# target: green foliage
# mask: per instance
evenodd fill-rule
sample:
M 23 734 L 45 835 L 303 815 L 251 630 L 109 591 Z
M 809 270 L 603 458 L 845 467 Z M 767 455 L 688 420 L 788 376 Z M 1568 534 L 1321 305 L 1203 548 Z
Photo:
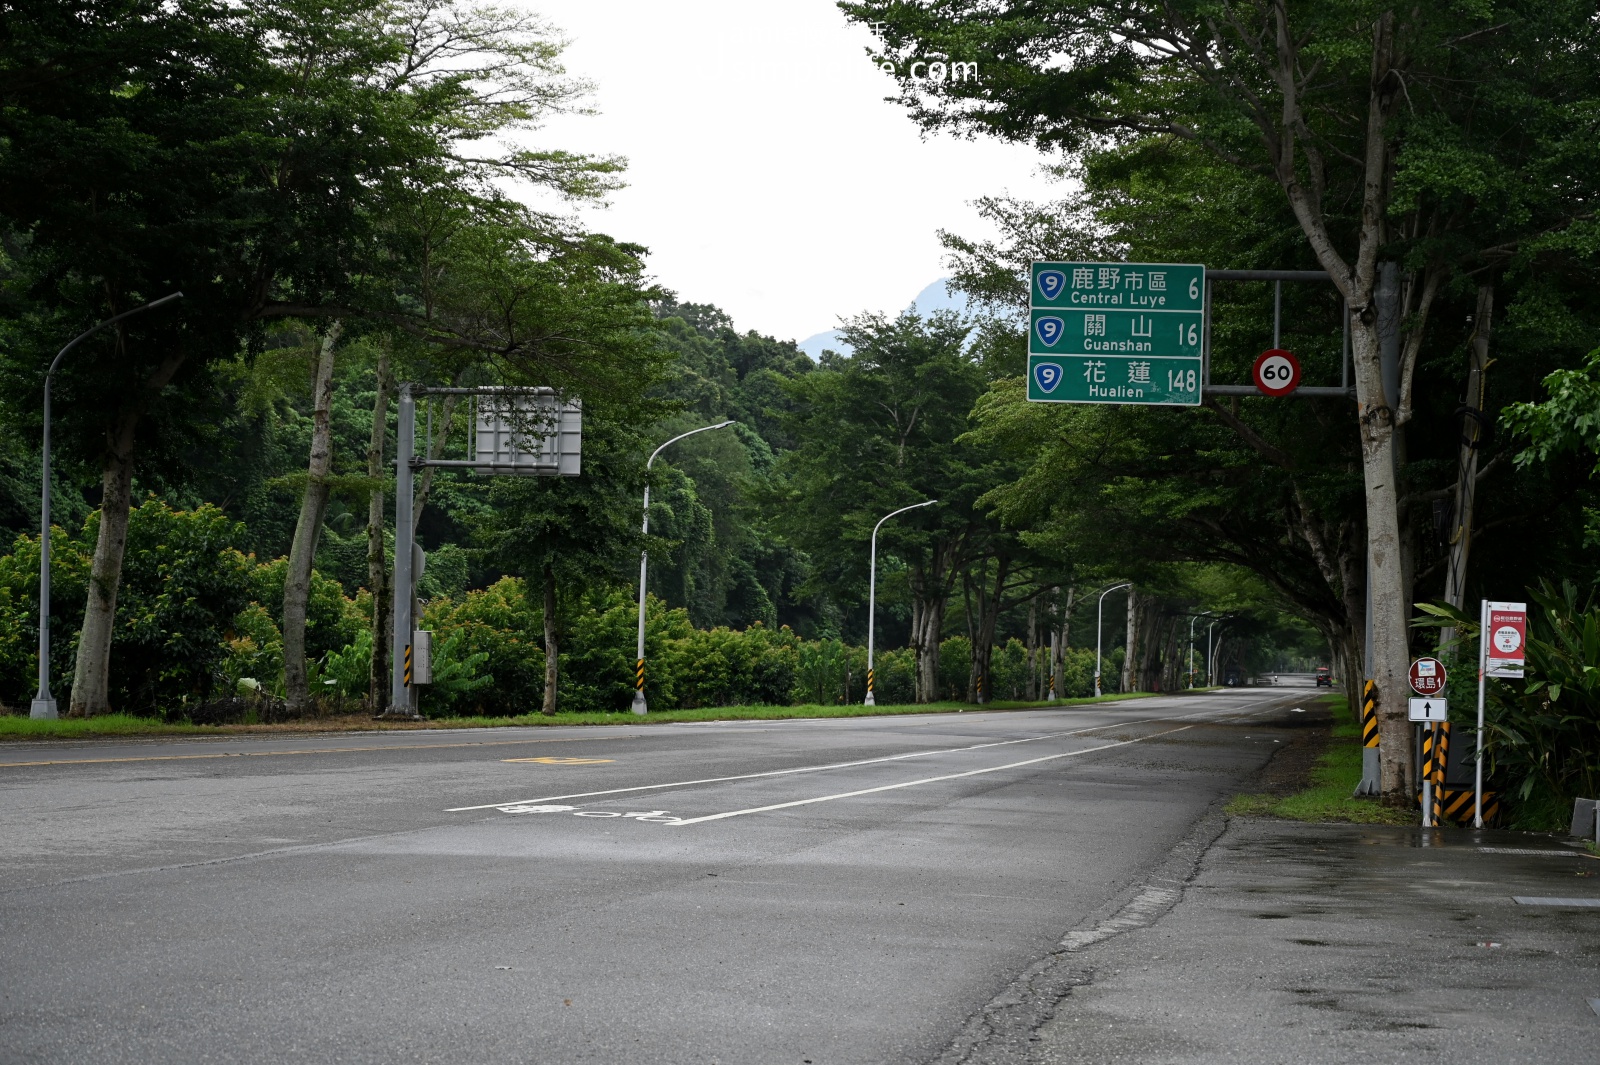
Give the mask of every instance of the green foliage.
M 359 630 L 369 622 L 357 602 L 347 597 L 340 583 L 313 569 L 307 605 L 306 642 L 308 659 L 318 658 L 347 646 L 355 640 Z M 288 564 L 286 556 L 256 566 L 250 576 L 251 599 L 266 608 L 274 625 L 281 631 L 284 582 Z
M 536 711 L 542 700 L 544 662 L 541 612 L 529 601 L 523 580 L 507 576 L 485 589 L 470 591 L 459 601 L 435 599 L 423 609 L 422 626 L 434 632 L 436 655 L 444 641 L 449 641 L 456 661 L 473 661 L 481 675 L 493 678 L 493 685 L 465 690 L 457 698 L 447 700 L 441 709 L 457 713 L 468 712 L 493 716 L 506 716 Z
M 36 690 L 40 552 L 38 536 L 19 535 L 10 554 L 0 556 L 0 705 L 24 705 Z M 56 525 L 51 528 L 51 633 L 50 666 L 51 690 L 59 699 L 68 688 L 76 654 L 75 634 L 81 623 L 92 558 L 84 543 Z
M 216 508 L 208 505 L 187 512 L 152 498 L 132 510 L 129 521 L 124 578 L 118 596 L 112 662 L 113 704 L 143 714 L 189 700 L 203 699 L 231 683 L 226 665 L 231 653 L 225 642 L 231 621 L 251 600 L 251 566 L 234 545 L 243 530 Z M 33 692 L 37 658 L 38 538 L 24 536 L 17 539 L 11 554 L 0 558 L 0 646 L 5 652 L 0 672 L 0 702 L 18 704 Z M 95 511 L 75 538 L 56 528 L 52 533 L 52 690 L 61 693 L 70 686 L 76 639 L 99 517 Z
M 1597 457 L 1590 476 L 1600 475 L 1600 347 L 1589 353 L 1584 366 L 1557 370 L 1547 376 L 1543 383 L 1550 397 L 1541 403 L 1513 404 L 1501 415 L 1507 430 L 1529 438 L 1529 445 L 1516 455 L 1519 468 L 1546 461 L 1562 452 L 1589 452 Z
M 469 647 L 470 637 L 466 631 L 457 629 L 449 632 L 433 645 L 432 681 L 423 691 L 421 703 L 425 713 L 452 713 L 459 706 L 470 705 L 476 694 L 494 683 L 494 677 L 483 669 L 490 656 L 488 651 L 471 651 Z

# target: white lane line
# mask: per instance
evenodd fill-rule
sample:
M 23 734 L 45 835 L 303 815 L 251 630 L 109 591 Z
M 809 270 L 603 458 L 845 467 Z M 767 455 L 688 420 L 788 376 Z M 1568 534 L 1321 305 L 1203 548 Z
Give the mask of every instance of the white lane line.
M 540 804 L 572 799 L 631 793 L 643 791 L 816 772 L 996 747 L 1078 735 L 1118 727 L 1159 722 L 1157 718 L 1116 721 L 1103 725 L 1018 739 L 951 748 L 912 752 L 876 758 L 727 776 L 541 797 L 529 799 L 503 801 L 457 808 L 449 808 L 444 812 L 470 812 L 507 806 Z M 1171 717 L 1166 720 L 1185 720 L 1193 717 L 1216 716 L 1239 712 L 1254 717 L 1256 712 L 1248 712 L 1242 707 L 1230 707 L 1224 709 L 1210 708 L 1190 714 Z
M 448 809 L 444 812 L 466 812 L 505 806 L 545 803 L 561 800 L 627 793 L 649 790 L 813 772 L 980 749 L 1023 743 L 1115 727 L 1130 722 L 1119 722 L 1111 724 L 1067 732 L 953 748 L 913 752 L 877 758 L 736 775 L 569 794 Z
M 751 814 L 766 812 L 910 787 L 931 783 L 982 775 L 1119 747 L 1191 729 L 1197 726 L 1188 725 L 1149 736 L 1068 752 L 1059 753 L 1002 765 L 824 796 L 679 820 L 671 823 L 668 827 L 678 827 Z

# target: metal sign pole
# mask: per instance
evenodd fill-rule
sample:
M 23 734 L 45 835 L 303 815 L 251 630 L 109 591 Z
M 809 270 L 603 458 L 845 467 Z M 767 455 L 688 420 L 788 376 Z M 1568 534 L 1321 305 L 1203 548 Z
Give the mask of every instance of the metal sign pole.
M 412 614 L 413 574 L 413 463 L 415 447 L 415 400 L 410 383 L 399 385 L 396 469 L 395 536 L 395 577 L 392 596 L 393 612 L 391 696 L 386 715 L 413 717 L 409 688 L 409 655 L 413 622 Z
M 1488 600 L 1480 600 L 1480 627 L 1477 706 L 1477 726 L 1475 740 L 1474 807 L 1474 828 L 1483 829 L 1483 739 L 1485 716 L 1486 664 L 1486 650 L 1489 636 L 1488 627 Z

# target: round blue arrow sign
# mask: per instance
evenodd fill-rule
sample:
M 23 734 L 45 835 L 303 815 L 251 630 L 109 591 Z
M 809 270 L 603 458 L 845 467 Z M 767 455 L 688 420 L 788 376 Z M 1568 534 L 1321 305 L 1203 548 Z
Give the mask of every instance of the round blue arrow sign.
M 1053 316 L 1045 316 L 1038 319 L 1035 323 L 1035 331 L 1040 341 L 1047 347 L 1052 347 L 1059 342 L 1064 334 L 1064 323 L 1061 318 Z
M 1058 298 L 1066 287 L 1066 275 L 1060 270 L 1042 270 L 1037 276 L 1037 284 L 1040 291 L 1046 300 L 1052 301 Z
M 1036 363 L 1033 371 L 1035 380 L 1040 390 L 1047 394 L 1053 391 L 1061 381 L 1063 377 L 1062 368 L 1057 364 L 1045 362 Z

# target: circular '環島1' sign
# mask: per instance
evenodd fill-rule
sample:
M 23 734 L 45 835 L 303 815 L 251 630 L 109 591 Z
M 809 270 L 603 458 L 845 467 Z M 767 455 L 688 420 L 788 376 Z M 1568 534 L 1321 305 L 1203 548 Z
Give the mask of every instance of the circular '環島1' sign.
M 1447 676 L 1443 663 L 1433 657 L 1424 657 L 1418 659 L 1411 664 L 1409 672 L 1410 685 L 1417 694 L 1423 696 L 1439 695 L 1445 688 Z

